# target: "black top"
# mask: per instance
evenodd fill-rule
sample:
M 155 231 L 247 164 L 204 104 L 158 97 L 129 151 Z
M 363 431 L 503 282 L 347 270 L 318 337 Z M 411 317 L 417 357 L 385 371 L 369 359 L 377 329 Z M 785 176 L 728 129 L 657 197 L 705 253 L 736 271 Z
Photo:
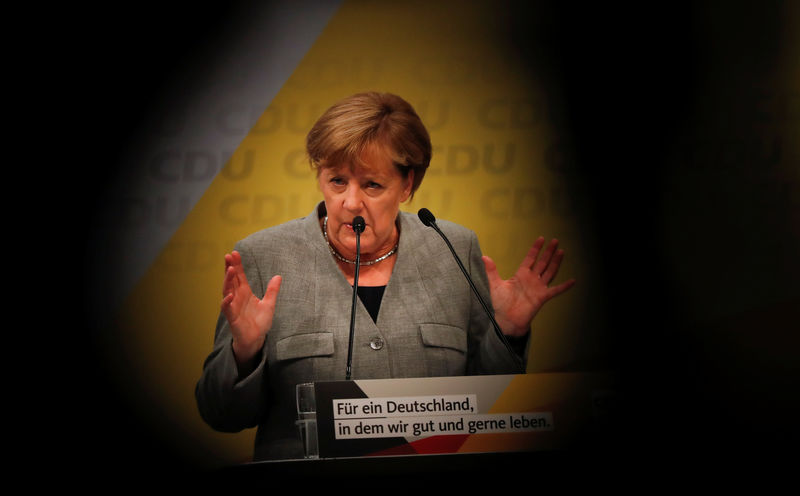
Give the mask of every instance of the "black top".
M 386 286 L 359 286 L 357 290 L 358 295 L 374 322 L 377 322 L 377 318 L 379 311 L 382 299 Z M 519 337 L 505 336 L 514 352 L 521 357 L 524 357 L 528 341 L 528 335 Z
M 374 287 L 366 286 L 359 286 L 357 289 L 357 294 L 372 318 L 374 322 L 376 322 L 383 294 L 386 286 L 378 286 Z

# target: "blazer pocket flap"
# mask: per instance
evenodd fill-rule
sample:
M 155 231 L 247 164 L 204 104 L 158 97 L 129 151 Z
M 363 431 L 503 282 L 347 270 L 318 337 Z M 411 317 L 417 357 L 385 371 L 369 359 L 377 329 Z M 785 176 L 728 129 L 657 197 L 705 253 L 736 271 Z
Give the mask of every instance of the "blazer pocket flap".
M 467 344 L 464 331 L 457 327 L 441 324 L 432 324 L 420 324 L 421 335 L 423 343 L 427 346 L 450 348 L 466 353 L 467 349 Z
M 282 339 L 276 343 L 276 357 L 278 361 L 300 358 L 319 356 L 331 356 L 334 352 L 334 342 L 333 333 L 327 332 L 321 333 L 311 333 L 288 336 Z

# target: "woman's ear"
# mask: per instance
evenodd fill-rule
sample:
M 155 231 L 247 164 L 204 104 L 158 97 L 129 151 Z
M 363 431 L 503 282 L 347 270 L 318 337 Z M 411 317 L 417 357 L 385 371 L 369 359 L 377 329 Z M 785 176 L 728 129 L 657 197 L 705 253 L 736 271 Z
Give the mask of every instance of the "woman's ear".
M 411 195 L 413 187 L 414 181 L 414 170 L 410 169 L 406 178 L 405 179 L 406 182 L 402 199 L 401 198 L 401 203 L 409 199 Z

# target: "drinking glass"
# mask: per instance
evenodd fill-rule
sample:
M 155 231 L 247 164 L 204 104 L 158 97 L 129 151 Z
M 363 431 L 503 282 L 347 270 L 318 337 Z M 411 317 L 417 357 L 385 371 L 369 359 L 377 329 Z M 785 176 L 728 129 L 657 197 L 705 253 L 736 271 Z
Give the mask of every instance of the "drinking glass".
M 296 385 L 296 398 L 298 418 L 296 422 L 301 440 L 304 448 L 304 458 L 319 458 L 318 445 L 314 383 L 302 383 Z

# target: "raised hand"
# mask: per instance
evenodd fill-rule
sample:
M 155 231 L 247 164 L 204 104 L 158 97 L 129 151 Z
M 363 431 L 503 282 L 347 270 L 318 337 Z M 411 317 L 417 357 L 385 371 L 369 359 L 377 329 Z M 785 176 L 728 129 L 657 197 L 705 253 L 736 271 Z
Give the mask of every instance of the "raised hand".
M 277 297 L 282 280 L 281 276 L 275 276 L 269 281 L 263 300 L 253 294 L 244 272 L 241 256 L 237 251 L 225 255 L 225 276 L 223 284 L 221 310 L 229 322 L 233 338 L 233 349 L 237 363 L 242 364 L 248 362 L 261 350 L 267 334 L 271 328 L 274 315 Z
M 501 280 L 495 262 L 487 256 L 483 257 L 490 288 L 491 297 L 495 312 L 495 318 L 504 334 L 512 336 L 522 336 L 529 331 L 531 322 L 545 302 L 571 288 L 576 281 L 572 279 L 550 288 L 549 283 L 555 278 L 564 255 L 564 250 L 557 249 L 558 239 L 553 239 L 542 252 L 545 241 L 544 237 L 539 237 L 528 252 L 515 274 L 507 280 Z

